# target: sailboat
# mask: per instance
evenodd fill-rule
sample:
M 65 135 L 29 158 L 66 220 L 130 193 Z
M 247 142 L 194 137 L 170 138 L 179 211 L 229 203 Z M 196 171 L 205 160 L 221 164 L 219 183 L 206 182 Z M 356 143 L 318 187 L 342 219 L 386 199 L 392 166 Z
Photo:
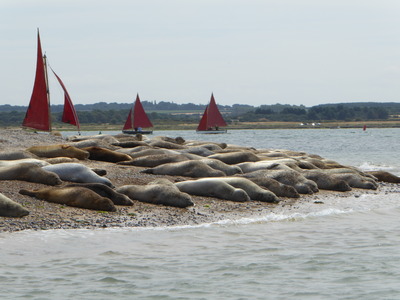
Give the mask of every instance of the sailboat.
M 124 133 L 131 134 L 135 134 L 139 133 L 144 134 L 152 134 L 153 131 L 149 130 L 143 130 L 143 128 L 146 128 L 153 127 L 153 125 L 149 119 L 142 105 L 138 93 L 135 101 L 133 106 L 130 110 L 122 131 Z
M 210 101 L 205 110 L 197 128 L 196 132 L 203 134 L 214 134 L 225 133 L 228 131 L 225 129 L 221 129 L 218 127 L 223 127 L 227 125 L 222 116 L 216 104 L 214 97 L 212 92 Z
M 50 95 L 49 91 L 46 55 L 43 56 L 42 51 L 39 31 L 38 29 L 37 42 L 37 58 L 36 73 L 33 90 L 28 108 L 24 119 L 22 125 L 24 127 L 50 132 L 52 130 L 51 126 Z M 64 91 L 64 108 L 62 118 L 62 122 L 71 124 L 77 126 L 78 131 L 80 131 L 80 124 L 74 107 L 72 101 L 64 84 L 58 75 L 50 68 Z

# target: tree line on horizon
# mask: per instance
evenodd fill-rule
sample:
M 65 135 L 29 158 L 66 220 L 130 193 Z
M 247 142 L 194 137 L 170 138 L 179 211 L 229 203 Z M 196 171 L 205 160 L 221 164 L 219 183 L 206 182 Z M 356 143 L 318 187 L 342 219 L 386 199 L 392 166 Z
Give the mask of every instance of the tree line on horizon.
M 218 105 L 221 112 L 228 123 L 232 121 L 240 122 L 283 121 L 301 122 L 348 121 L 387 120 L 391 118 L 397 118 L 400 114 L 400 103 L 389 103 L 365 102 L 363 103 L 352 103 L 324 104 L 308 107 L 301 105 L 276 104 L 270 105 L 262 105 L 258 107 L 254 107 L 250 105 L 238 104 L 230 105 Z M 142 104 L 148 115 L 154 124 L 161 123 L 165 124 L 172 123 L 186 123 L 190 124 L 198 122 L 206 106 L 191 103 L 185 104 L 178 104 L 171 102 L 142 101 Z M 82 104 L 74 105 L 81 124 L 102 124 L 123 125 L 126 119 L 132 104 L 99 102 L 94 104 Z M 0 126 L 20 126 L 27 110 L 27 106 L 22 106 L 0 105 Z M 53 123 L 61 121 L 63 105 L 52 105 L 51 107 Z

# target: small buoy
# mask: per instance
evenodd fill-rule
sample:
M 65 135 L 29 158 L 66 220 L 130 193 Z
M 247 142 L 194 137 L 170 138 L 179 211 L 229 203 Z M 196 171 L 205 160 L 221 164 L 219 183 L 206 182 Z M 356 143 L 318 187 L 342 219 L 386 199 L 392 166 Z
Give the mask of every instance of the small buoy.
M 363 131 L 366 131 L 366 125 L 363 126 Z

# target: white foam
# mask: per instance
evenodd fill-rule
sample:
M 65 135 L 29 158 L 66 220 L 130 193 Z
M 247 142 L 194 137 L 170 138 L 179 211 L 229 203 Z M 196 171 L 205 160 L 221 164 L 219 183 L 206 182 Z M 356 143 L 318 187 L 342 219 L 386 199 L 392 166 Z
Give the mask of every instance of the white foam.
M 322 217 L 332 215 L 343 214 L 353 212 L 349 209 L 342 210 L 340 209 L 329 208 L 324 210 L 305 213 L 279 214 L 275 213 L 270 213 L 266 215 L 252 218 L 250 217 L 234 219 L 226 219 L 213 222 L 191 225 L 162 226 L 160 227 L 138 227 L 116 228 L 111 228 L 103 229 L 101 230 L 134 231 L 167 231 L 187 229 L 206 228 L 214 226 L 246 225 L 250 224 L 259 223 L 277 222 L 286 221 L 294 221 L 306 219 L 312 217 Z
M 393 166 L 384 165 L 376 164 L 369 162 L 363 162 L 358 168 L 364 171 L 376 171 L 380 170 L 385 171 L 391 171 L 395 169 Z

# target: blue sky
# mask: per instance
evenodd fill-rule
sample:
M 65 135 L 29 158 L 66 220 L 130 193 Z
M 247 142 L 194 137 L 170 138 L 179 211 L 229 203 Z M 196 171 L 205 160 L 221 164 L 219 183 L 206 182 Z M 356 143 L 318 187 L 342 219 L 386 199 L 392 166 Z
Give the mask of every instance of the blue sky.
M 74 103 L 117 102 L 124 103 L 133 102 L 138 92 L 142 100 L 206 104 L 213 92 L 218 105 L 249 104 L 255 106 L 278 103 L 310 106 L 325 103 L 373 101 L 380 102 L 399 102 L 400 95 L 400 1 L 390 0 L 336 1 L 312 0 L 195 0 L 117 0 L 111 1 L 95 0 L 2 0 L 0 4 L 1 45 L 0 50 L 0 104 L 27 105 L 32 91 L 36 61 L 36 29 L 40 28 L 42 47 L 52 67 L 64 81 Z M 52 104 L 62 104 L 62 92 L 53 79 L 50 83 Z

